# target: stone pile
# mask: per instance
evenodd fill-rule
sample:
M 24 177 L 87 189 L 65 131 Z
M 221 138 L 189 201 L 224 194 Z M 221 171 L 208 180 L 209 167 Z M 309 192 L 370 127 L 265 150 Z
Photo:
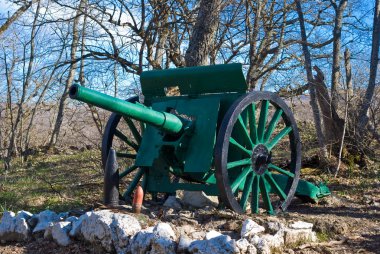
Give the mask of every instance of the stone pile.
M 79 217 L 71 216 L 67 213 L 57 214 L 51 211 L 47 210 L 35 215 L 25 211 L 21 211 L 16 214 L 12 212 L 4 212 L 0 225 L 0 239 L 1 243 L 16 241 L 29 241 L 39 237 L 53 240 L 60 245 L 67 246 L 78 240 L 85 241 L 109 253 L 141 253 L 159 254 L 182 253 L 266 253 L 281 252 L 286 249 L 308 242 L 316 241 L 316 234 L 312 230 L 313 224 L 300 221 L 291 222 L 286 225 L 278 220 L 272 219 L 265 221 L 261 219 L 259 224 L 250 218 L 241 222 L 240 236 L 233 239 L 230 235 L 226 235 L 214 230 L 200 234 L 198 238 L 193 238 L 196 229 L 186 224 L 186 229 L 172 226 L 172 224 L 159 221 L 153 226 L 143 228 L 135 215 L 103 210 L 85 213 Z

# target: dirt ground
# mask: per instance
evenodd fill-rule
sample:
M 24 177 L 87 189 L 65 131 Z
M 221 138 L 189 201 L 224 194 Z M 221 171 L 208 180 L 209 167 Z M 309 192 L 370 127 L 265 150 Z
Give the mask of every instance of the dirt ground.
M 318 243 L 290 246 L 286 253 L 380 253 L 380 164 L 375 164 L 364 170 L 357 168 L 352 170 L 342 169 L 338 177 L 334 178 L 331 174 L 315 169 L 303 169 L 301 179 L 317 182 L 324 180 L 332 192 L 332 196 L 323 199 L 317 204 L 303 203 L 296 198 L 285 213 L 281 214 L 276 217 L 264 215 L 238 215 L 225 210 L 211 209 L 197 209 L 185 208 L 179 212 L 162 208 L 162 203 L 147 201 L 139 220 L 143 227 L 154 225 L 159 220 L 171 223 L 174 229 L 189 224 L 194 230 L 206 232 L 213 229 L 229 235 L 234 239 L 238 239 L 241 228 L 242 221 L 249 217 L 258 222 L 275 218 L 288 221 L 301 220 L 313 223 L 318 239 Z M 97 203 L 101 199 L 102 179 L 93 160 L 99 155 L 87 152 L 73 155 L 66 158 L 50 156 L 32 166 L 36 176 L 30 179 L 23 175 L 27 171 L 21 170 L 13 177 L 7 176 L 0 184 L 0 196 L 3 204 L 8 200 L 20 200 L 10 210 L 30 209 L 33 213 L 45 209 L 62 210 L 67 209 L 67 203 L 72 208 L 77 206 L 86 210 L 101 209 Z M 30 242 L 22 243 L 0 244 L 0 254 L 39 253 L 47 254 L 52 253 L 103 253 L 94 247 L 78 241 L 67 247 L 62 247 L 53 242 L 42 239 L 38 239 Z M 23 201 L 24 196 L 31 200 L 36 200 L 26 194 L 34 193 L 36 197 L 45 196 L 59 197 L 58 201 L 49 203 L 50 207 L 42 206 L 34 202 L 30 204 Z M 38 190 L 20 191 L 23 186 L 31 186 L 32 181 Z M 46 180 L 37 185 L 38 177 L 40 173 L 45 176 Z M 15 193 L 14 185 L 19 188 L 20 196 L 13 196 L 9 194 Z M 74 164 L 81 160 L 81 170 L 77 170 Z M 77 196 L 84 197 L 77 202 L 73 198 Z M 60 165 L 65 165 L 65 169 L 55 170 Z M 25 203 L 30 205 L 25 209 Z M 26 180 L 18 182 L 21 178 Z M 47 192 L 41 192 L 44 188 Z M 49 169 L 54 167 L 54 171 Z
M 364 195 L 359 201 L 353 197 L 349 198 L 336 195 L 324 199 L 318 204 L 305 204 L 296 198 L 286 213 L 277 216 L 279 220 L 301 220 L 313 223 L 319 240 L 318 243 L 306 244 L 291 249 L 296 253 L 380 253 L 380 185 L 374 186 L 372 193 Z M 166 221 L 176 226 L 180 226 L 184 224 L 189 224 L 196 230 L 200 230 L 207 231 L 213 229 L 217 230 L 236 238 L 240 232 L 241 222 L 249 215 L 238 215 L 228 211 L 208 210 L 199 209 L 197 210 L 183 210 L 178 214 L 173 214 L 172 211 L 164 210 L 159 205 L 153 204 L 148 204 L 142 216 L 146 227 L 158 220 Z M 78 241 L 68 247 L 60 247 L 56 243 L 41 239 L 25 243 L 17 243 L 4 245 L 0 245 L 0 253 L 8 254 L 31 253 L 101 253 L 98 249 Z M 268 219 L 266 215 L 261 215 L 252 217 L 259 221 Z M 290 250 L 284 250 L 290 253 Z

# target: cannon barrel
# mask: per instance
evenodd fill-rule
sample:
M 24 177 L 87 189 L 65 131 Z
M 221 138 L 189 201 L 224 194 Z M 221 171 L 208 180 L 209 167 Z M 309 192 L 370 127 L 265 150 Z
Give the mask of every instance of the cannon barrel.
M 136 104 L 119 99 L 90 89 L 76 84 L 71 86 L 69 92 L 70 98 L 78 100 L 98 107 L 106 110 L 147 123 L 157 127 L 169 133 L 178 133 L 182 130 L 183 124 L 181 120 L 176 116 L 172 114 L 165 112 L 156 111 L 146 107 L 140 104 Z

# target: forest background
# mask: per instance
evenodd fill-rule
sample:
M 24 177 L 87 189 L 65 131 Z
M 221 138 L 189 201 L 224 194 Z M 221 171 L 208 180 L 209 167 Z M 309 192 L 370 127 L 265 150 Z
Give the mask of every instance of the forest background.
M 376 161 L 380 138 L 379 131 L 380 93 L 377 74 L 380 31 L 380 1 L 340 0 L 246 0 L 242 1 L 226 0 L 164 0 L 31 0 L 2 0 L 0 4 L 0 160 L 5 171 L 12 171 L 12 162 L 16 159 L 24 163 L 28 161 L 28 157 L 39 152 L 57 151 L 67 149 L 92 149 L 100 146 L 101 138 L 108 114 L 89 105 L 79 104 L 68 99 L 68 89 L 72 83 L 76 83 L 122 98 L 127 98 L 140 93 L 139 75 L 144 70 L 174 68 L 198 65 L 221 64 L 237 62 L 242 63 L 249 90 L 265 90 L 277 92 L 291 104 L 299 122 L 301 131 L 309 131 L 314 138 L 311 156 L 317 157 L 317 163 L 321 169 L 337 174 L 342 160 L 344 165 L 357 164 L 365 168 L 369 161 Z

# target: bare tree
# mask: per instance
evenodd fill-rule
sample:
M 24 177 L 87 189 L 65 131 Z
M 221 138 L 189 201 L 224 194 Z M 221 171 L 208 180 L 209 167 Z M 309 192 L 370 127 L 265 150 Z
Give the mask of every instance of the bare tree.
M 296 0 L 296 5 L 300 26 L 302 42 L 302 48 L 305 60 L 305 69 L 307 74 L 307 78 L 309 86 L 310 96 L 310 104 L 312 108 L 313 114 L 317 135 L 320 150 L 320 154 L 326 161 L 328 156 L 327 150 L 325 142 L 325 138 L 322 129 L 320 113 L 319 108 L 317 103 L 316 92 L 315 84 L 312 72 L 312 67 L 310 53 L 307 44 L 307 39 L 303 13 L 300 0 Z
M 50 141 L 48 146 L 50 148 L 56 144 L 58 139 L 62 124 L 64 116 L 64 110 L 66 105 L 66 101 L 68 97 L 68 90 L 71 84 L 73 83 L 75 76 L 77 66 L 77 62 L 75 61 L 79 40 L 79 23 L 80 15 L 84 6 L 85 1 L 81 0 L 79 4 L 79 8 L 74 19 L 72 27 L 72 38 L 71 47 L 70 58 L 72 62 L 70 66 L 68 76 L 66 80 L 62 95 L 59 102 L 59 106 L 54 127 L 52 132 Z
M 27 95 L 27 91 L 31 81 L 32 75 L 32 69 L 34 64 L 35 50 L 35 38 L 37 31 L 37 21 L 40 10 L 40 3 L 39 1 L 36 8 L 36 12 L 34 16 L 29 44 L 30 44 L 30 53 L 28 61 L 28 65 L 25 76 L 23 78 L 21 97 L 18 103 L 18 108 L 16 116 L 11 133 L 10 138 L 9 144 L 7 152 L 7 155 L 5 159 L 5 168 L 10 170 L 11 166 L 10 163 L 14 152 L 16 148 L 15 143 L 17 133 L 20 122 L 21 124 L 24 113 L 24 105 Z M 22 126 L 19 131 L 22 132 Z M 25 56 L 24 57 L 24 61 L 26 61 Z
M 339 95 L 338 90 L 340 74 L 341 44 L 341 35 L 342 31 L 343 15 L 344 11 L 347 6 L 347 0 L 340 0 L 338 4 L 335 0 L 330 0 L 331 3 L 335 11 L 335 24 L 333 30 L 333 56 L 332 54 L 333 60 L 332 67 L 331 90 L 331 99 L 332 107 L 338 108 L 338 100 Z
M 23 5 L 13 14 L 8 18 L 4 24 L 0 26 L 0 35 L 6 31 L 11 25 L 13 23 L 32 6 L 32 4 L 38 1 L 39 0 L 34 0 L 32 1 L 25 1 Z
M 221 0 L 201 0 L 199 6 L 199 11 L 197 17 L 196 22 L 193 28 L 190 39 L 188 48 L 186 52 L 185 57 L 186 65 L 189 66 L 204 65 L 208 64 L 209 56 L 214 39 L 215 34 L 218 26 L 219 20 L 219 16 L 221 8 Z
M 379 135 L 375 129 L 372 129 L 371 126 L 368 126 L 369 120 L 368 113 L 374 94 L 376 83 L 377 70 L 379 61 L 380 31 L 380 1 L 376 0 L 375 4 L 375 8 L 373 21 L 372 40 L 371 54 L 370 69 L 368 86 L 362 103 L 359 112 L 358 129 L 360 133 L 360 136 L 363 136 L 364 132 L 367 127 L 371 128 L 376 137 L 380 143 Z

